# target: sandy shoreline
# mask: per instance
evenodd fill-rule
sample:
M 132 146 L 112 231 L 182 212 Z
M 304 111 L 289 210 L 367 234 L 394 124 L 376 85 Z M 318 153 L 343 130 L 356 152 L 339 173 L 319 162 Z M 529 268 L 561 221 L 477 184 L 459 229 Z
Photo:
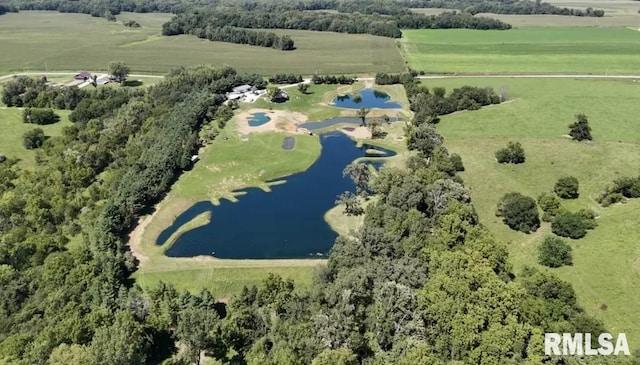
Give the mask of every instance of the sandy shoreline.
M 254 132 L 283 131 L 295 133 L 298 132 L 298 124 L 304 123 L 308 120 L 307 116 L 299 112 L 291 112 L 278 110 L 256 109 L 252 109 L 240 113 L 235 116 L 237 123 L 237 131 L 241 134 L 245 135 Z M 265 113 L 270 119 L 268 122 L 262 125 L 254 127 L 250 126 L 248 121 L 254 113 Z

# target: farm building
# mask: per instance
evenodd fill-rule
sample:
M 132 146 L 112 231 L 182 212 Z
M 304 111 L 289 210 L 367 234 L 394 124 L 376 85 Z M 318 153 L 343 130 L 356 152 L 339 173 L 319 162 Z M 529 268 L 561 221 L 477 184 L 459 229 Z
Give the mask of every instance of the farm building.
M 89 72 L 85 71 L 75 75 L 74 78 L 76 80 L 80 80 L 84 81 L 88 80 L 92 78 L 92 76 Z

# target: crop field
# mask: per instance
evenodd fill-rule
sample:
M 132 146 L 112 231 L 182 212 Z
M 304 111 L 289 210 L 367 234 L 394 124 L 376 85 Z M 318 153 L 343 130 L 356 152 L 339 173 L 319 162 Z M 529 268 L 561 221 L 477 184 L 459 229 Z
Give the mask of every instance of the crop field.
M 69 111 L 63 110 L 58 110 L 54 111 L 60 116 L 60 121 L 54 124 L 48 125 L 37 125 L 24 123 L 22 119 L 23 109 L 0 107 L 0 153 L 13 158 L 20 158 L 20 165 L 24 167 L 31 167 L 35 165 L 35 151 L 26 149 L 22 143 L 22 135 L 28 131 L 37 128 L 42 128 L 45 134 L 48 137 L 61 135 L 62 128 L 72 124 L 68 119 Z
M 583 74 L 587 73 L 604 74 L 633 74 L 638 72 L 637 66 L 640 61 L 640 32 L 634 29 L 622 28 L 541 27 L 537 28 L 521 28 L 504 31 L 490 30 L 485 31 L 460 29 L 444 30 L 407 30 L 403 32 L 402 50 L 411 68 L 429 73 L 558 73 Z
M 499 240 L 508 244 L 511 259 L 517 272 L 526 265 L 538 267 L 536 246 L 551 229 L 547 222 L 536 232 L 528 235 L 510 229 L 494 214 L 497 202 L 504 193 L 519 192 L 535 198 L 544 191 L 551 191 L 556 180 L 570 174 L 580 181 L 580 199 L 562 202 L 569 211 L 589 207 L 599 213 L 598 226 L 584 238 L 569 241 L 574 251 L 574 265 L 551 270 L 572 284 L 581 304 L 587 311 L 603 321 L 610 331 L 627 333 L 630 343 L 640 343 L 640 316 L 637 312 L 637 294 L 640 289 L 640 230 L 637 213 L 640 208 L 640 201 L 633 200 L 626 204 L 603 208 L 595 200 L 601 190 L 620 176 L 637 176 L 640 170 L 640 126 L 636 116 L 640 109 L 634 98 L 640 90 L 640 84 L 631 80 L 613 80 L 480 78 L 431 80 L 427 83 L 430 87 L 441 86 L 449 89 L 464 85 L 507 87 L 510 101 L 505 104 L 486 108 L 476 112 L 465 112 L 443 117 L 437 129 L 445 136 L 445 144 L 450 151 L 461 155 L 466 169 L 461 175 L 472 194 L 472 200 L 483 222 Z M 495 160 L 494 153 L 510 141 L 520 141 L 526 153 L 526 163 L 519 165 L 500 165 Z M 578 143 L 567 139 L 568 127 L 578 112 L 588 115 L 594 141 L 590 143 Z
M 209 41 L 190 36 L 180 36 L 166 37 L 161 35 L 161 25 L 170 18 L 171 14 L 150 14 L 124 13 L 118 16 L 118 22 L 109 22 L 103 18 L 96 18 L 82 14 L 65 14 L 52 12 L 26 11 L 20 13 L 3 15 L 0 24 L 0 68 L 3 73 L 32 70 L 86 70 L 95 71 L 106 70 L 108 63 L 115 60 L 123 61 L 136 73 L 164 73 L 177 66 L 187 66 L 207 63 L 232 65 L 240 71 L 255 72 L 267 75 L 275 73 L 320 74 L 346 73 L 351 74 L 371 74 L 379 71 L 398 72 L 403 69 L 403 62 L 394 40 L 382 37 L 306 31 L 273 31 L 291 35 L 297 46 L 296 51 L 285 52 L 268 48 Z M 142 24 L 140 28 L 134 29 L 123 26 L 120 21 L 133 19 Z

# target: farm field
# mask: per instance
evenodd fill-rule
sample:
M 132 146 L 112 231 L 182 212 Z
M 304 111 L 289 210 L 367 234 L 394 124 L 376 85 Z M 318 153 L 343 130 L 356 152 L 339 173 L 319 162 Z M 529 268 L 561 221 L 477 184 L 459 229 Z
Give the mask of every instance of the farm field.
M 319 74 L 345 73 L 350 74 L 371 74 L 379 71 L 398 72 L 403 69 L 403 63 L 393 39 L 366 35 L 350 35 L 334 33 L 290 30 L 273 32 L 290 34 L 298 47 L 295 51 L 285 52 L 268 48 L 209 41 L 190 36 L 165 37 L 160 35 L 162 24 L 171 18 L 171 14 L 152 14 L 124 13 L 118 16 L 118 22 L 109 22 L 103 18 L 96 18 L 82 14 L 66 14 L 54 12 L 25 11 L 3 15 L 0 27 L 0 73 L 34 70 L 105 70 L 110 61 L 116 60 L 125 62 L 134 73 L 165 73 L 179 65 L 187 66 L 207 63 L 220 65 L 229 64 L 239 71 L 255 72 L 267 75 L 276 73 Z M 138 21 L 142 27 L 133 29 L 122 26 L 121 21 L 131 19 Z
M 18 108 L 12 108 L 0 107 L 0 153 L 10 157 L 15 157 L 20 159 L 19 164 L 24 167 L 31 167 L 35 166 L 35 151 L 26 149 L 22 143 L 22 135 L 28 131 L 37 128 L 42 128 L 46 136 L 60 136 L 63 126 L 70 126 L 72 123 L 67 119 L 70 111 L 64 110 L 54 110 L 60 117 L 60 121 L 54 124 L 48 125 L 39 125 L 24 123 L 22 119 L 23 110 Z
M 504 31 L 490 30 L 485 31 L 458 29 L 446 30 L 406 30 L 402 39 L 402 51 L 409 65 L 414 69 L 432 73 L 511 73 L 632 74 L 637 73 L 637 65 L 640 60 L 640 31 L 626 28 L 532 27 L 513 29 Z
M 511 230 L 494 214 L 497 202 L 507 192 L 519 192 L 535 198 L 544 191 L 551 191 L 556 180 L 570 174 L 580 181 L 580 199 L 562 202 L 569 211 L 589 207 L 599 213 L 598 226 L 583 239 L 569 240 L 574 252 L 574 266 L 551 270 L 572 284 L 582 306 L 614 332 L 626 332 L 630 343 L 640 343 L 640 316 L 635 309 L 640 282 L 640 249 L 637 244 L 640 234 L 637 218 L 640 201 L 634 200 L 626 204 L 603 208 L 595 200 L 601 190 L 620 176 L 636 176 L 640 170 L 640 129 L 635 115 L 640 112 L 640 106 L 634 101 L 640 85 L 632 80 L 529 79 L 491 78 L 432 80 L 426 82 L 430 87 L 441 86 L 450 89 L 464 85 L 507 87 L 510 101 L 506 104 L 486 108 L 476 112 L 463 112 L 443 117 L 437 128 L 445 138 L 445 144 L 450 152 L 461 154 L 466 170 L 461 175 L 472 194 L 472 200 L 482 221 L 499 240 L 508 244 L 511 259 L 517 273 L 526 265 L 538 267 L 536 246 L 551 230 L 547 222 L 538 231 L 529 235 Z M 510 141 L 520 141 L 525 150 L 527 161 L 521 165 L 498 165 L 493 154 Z M 576 112 L 588 115 L 594 141 L 590 143 L 577 143 L 565 137 Z

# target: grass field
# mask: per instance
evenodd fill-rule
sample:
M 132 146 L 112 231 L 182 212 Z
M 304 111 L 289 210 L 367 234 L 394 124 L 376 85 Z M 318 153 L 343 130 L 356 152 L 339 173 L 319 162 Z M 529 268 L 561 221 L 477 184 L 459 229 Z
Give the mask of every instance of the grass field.
M 637 311 L 637 294 L 640 289 L 640 231 L 637 212 L 640 207 L 640 201 L 604 208 L 595 202 L 598 193 L 616 177 L 637 175 L 640 170 L 640 125 L 635 116 L 640 112 L 640 106 L 635 101 L 640 85 L 630 80 L 518 79 L 454 79 L 429 81 L 429 85 L 451 88 L 467 84 L 481 86 L 508 87 L 511 102 L 473 112 L 464 112 L 444 117 L 438 127 L 445 138 L 445 144 L 450 151 L 461 154 L 466 171 L 461 175 L 472 192 L 472 199 L 482 221 L 500 241 L 508 243 L 511 258 L 517 273 L 525 265 L 536 266 L 536 246 L 550 230 L 548 223 L 531 235 L 512 231 L 494 215 L 496 203 L 504 193 L 515 191 L 536 198 L 541 192 L 552 190 L 555 182 L 560 176 L 573 175 L 580 181 L 580 198 L 574 201 L 564 201 L 563 205 L 569 209 L 590 208 L 599 212 L 598 227 L 582 239 L 569 242 L 574 250 L 574 266 L 554 270 L 560 277 L 572 283 L 580 302 L 590 313 L 603 320 L 612 332 L 626 332 L 631 344 L 640 344 L 640 315 Z M 568 131 L 567 126 L 580 111 L 589 117 L 594 140 L 591 144 L 574 142 L 564 136 Z M 508 141 L 521 141 L 528 159 L 523 165 L 500 165 L 495 162 L 494 154 L 496 150 L 506 145 Z M 601 304 L 606 304 L 609 309 L 601 310 Z
M 160 35 L 161 25 L 170 18 L 171 14 L 142 14 L 124 13 L 118 16 L 118 22 L 109 22 L 103 18 L 96 18 L 82 14 L 65 14 L 53 12 L 26 11 L 15 14 L 3 14 L 0 29 L 0 73 L 30 70 L 105 70 L 109 62 L 115 60 L 124 61 L 136 73 L 164 73 L 177 66 L 208 63 L 215 64 L 229 64 L 241 71 L 257 72 L 263 74 L 283 73 L 310 74 L 316 73 L 325 74 L 341 73 L 356 74 L 371 74 L 379 71 L 392 72 L 402 71 L 404 65 L 393 39 L 366 35 L 351 35 L 335 33 L 291 30 L 275 32 L 290 34 L 296 43 L 297 51 L 285 52 L 268 48 L 209 41 L 190 36 L 165 37 Z M 121 20 L 135 19 L 141 24 L 141 28 L 134 29 L 123 27 Z
M 460 29 L 448 30 L 406 30 L 402 39 L 402 50 L 408 63 L 413 69 L 422 70 L 428 73 L 559 73 L 634 74 L 638 72 L 637 66 L 640 61 L 640 31 L 624 28 L 538 27 L 540 28 L 522 28 L 503 31 L 491 30 L 485 31 Z
M 22 135 L 26 132 L 36 128 L 42 128 L 46 136 L 57 136 L 61 134 L 61 131 L 64 126 L 72 125 L 68 119 L 69 111 L 63 110 L 58 110 L 54 111 L 60 116 L 60 121 L 54 124 L 41 126 L 37 125 L 24 123 L 22 119 L 23 109 L 0 107 L 0 153 L 12 158 L 19 158 L 21 167 L 33 167 L 35 164 L 35 151 L 26 149 L 22 142 Z

